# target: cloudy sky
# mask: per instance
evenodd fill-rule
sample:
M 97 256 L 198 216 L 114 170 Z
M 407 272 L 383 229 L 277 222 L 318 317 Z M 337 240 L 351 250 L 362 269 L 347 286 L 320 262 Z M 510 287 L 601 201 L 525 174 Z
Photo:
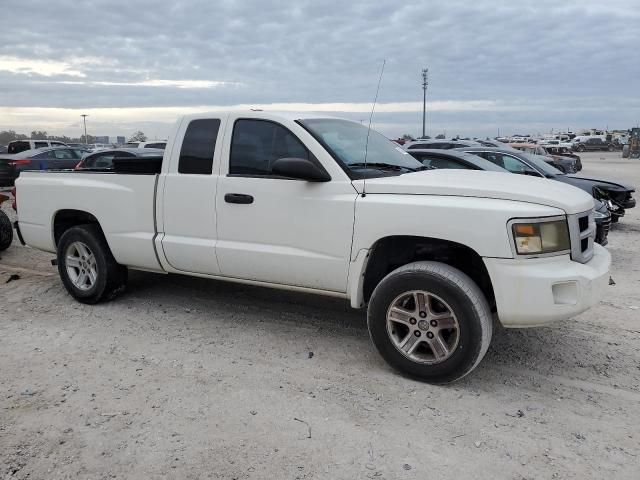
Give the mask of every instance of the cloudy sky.
M 182 113 L 230 108 L 317 111 L 359 120 L 368 118 L 383 60 L 386 64 L 373 126 L 389 136 L 421 132 L 421 68 L 429 67 L 428 112 L 427 130 L 432 134 L 488 135 L 543 132 L 559 129 L 593 127 L 628 128 L 640 122 L 640 7 L 635 0 L 446 1 L 412 0 L 287 1 L 267 0 L 181 1 L 60 0 L 52 1 L 2 0 L 2 26 L 0 30 L 0 128 L 27 132 L 35 128 L 75 136 L 81 133 L 80 113 L 88 113 L 88 133 L 100 135 L 130 134 L 140 128 L 151 137 L 165 137 L 172 121 Z

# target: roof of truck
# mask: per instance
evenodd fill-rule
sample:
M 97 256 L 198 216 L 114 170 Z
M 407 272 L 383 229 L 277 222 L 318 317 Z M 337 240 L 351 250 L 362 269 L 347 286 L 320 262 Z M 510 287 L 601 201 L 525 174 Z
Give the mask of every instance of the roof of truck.
M 328 118 L 351 121 L 350 119 L 327 114 L 322 112 L 294 111 L 262 110 L 256 109 L 240 110 L 237 109 L 233 110 L 224 110 L 187 114 L 182 117 L 185 119 L 191 119 L 214 118 L 230 114 L 237 115 L 245 114 L 251 117 L 260 118 L 279 118 L 292 121 L 306 119 Z

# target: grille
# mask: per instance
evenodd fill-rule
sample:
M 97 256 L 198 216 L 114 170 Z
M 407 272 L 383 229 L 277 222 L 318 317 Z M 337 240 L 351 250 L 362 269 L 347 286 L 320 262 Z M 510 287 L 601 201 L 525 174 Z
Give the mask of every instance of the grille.
M 582 263 L 588 262 L 594 256 L 594 250 L 593 246 L 596 234 L 596 223 L 595 225 L 593 210 L 567 216 L 571 243 L 571 256 L 573 260 Z

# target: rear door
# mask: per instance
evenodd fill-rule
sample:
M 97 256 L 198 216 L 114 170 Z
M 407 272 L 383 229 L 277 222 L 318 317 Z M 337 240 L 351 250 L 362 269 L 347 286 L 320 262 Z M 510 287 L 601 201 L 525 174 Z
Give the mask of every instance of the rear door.
M 341 171 L 328 182 L 314 182 L 280 177 L 272 173 L 271 168 L 275 160 L 288 157 L 303 158 L 320 163 L 318 159 L 289 127 L 267 119 L 230 117 L 225 136 L 225 150 L 221 160 L 221 169 L 216 197 L 218 228 L 218 240 L 216 251 L 222 274 L 229 277 L 339 292 L 346 292 L 353 228 L 356 192 L 348 177 Z M 297 127 L 298 134 L 303 135 L 302 127 Z
M 162 218 L 164 235 L 162 239 L 162 249 L 169 265 L 180 271 L 216 275 L 220 273 L 216 256 L 216 194 L 217 170 L 213 167 L 218 161 L 220 154 L 220 143 L 224 122 L 224 117 L 184 120 L 175 137 L 183 140 L 173 143 L 170 152 L 165 152 L 165 161 L 169 161 L 169 170 L 158 188 L 162 188 Z

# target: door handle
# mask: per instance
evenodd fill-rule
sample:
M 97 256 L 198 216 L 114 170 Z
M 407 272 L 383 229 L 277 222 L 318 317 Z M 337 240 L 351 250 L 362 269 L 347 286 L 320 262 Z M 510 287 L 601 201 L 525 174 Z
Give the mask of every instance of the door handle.
M 254 200 L 254 196 L 243 194 L 227 193 L 224 198 L 226 203 L 245 204 L 252 204 Z

